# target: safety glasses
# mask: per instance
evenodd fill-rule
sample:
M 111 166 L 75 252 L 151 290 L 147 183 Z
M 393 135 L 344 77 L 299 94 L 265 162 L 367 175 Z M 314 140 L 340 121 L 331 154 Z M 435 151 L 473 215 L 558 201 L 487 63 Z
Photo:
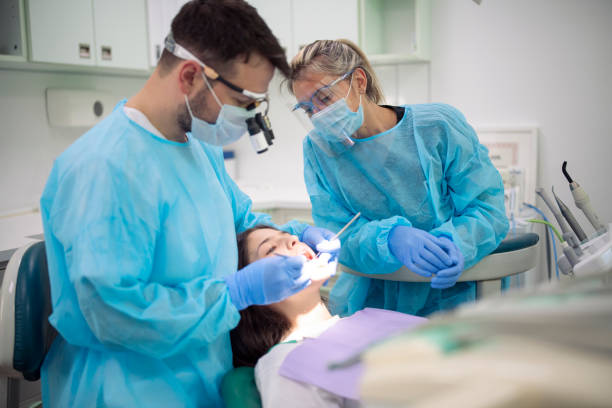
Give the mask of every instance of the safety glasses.
M 267 93 L 260 93 L 247 90 L 240 87 L 232 83 L 221 76 L 212 68 L 208 66 L 189 51 L 175 41 L 171 33 L 165 38 L 165 48 L 176 57 L 187 60 L 193 60 L 199 63 L 203 68 L 204 75 L 211 80 L 217 80 L 229 88 L 254 100 L 253 108 L 257 106 L 262 102 L 267 101 L 268 97 Z
M 310 116 L 324 109 L 339 99 L 339 98 L 344 96 L 338 89 L 337 84 L 346 79 L 354 72 L 354 68 L 348 72 L 330 83 L 316 90 L 308 101 L 299 102 L 293 107 L 293 111 L 298 111 L 300 110 Z

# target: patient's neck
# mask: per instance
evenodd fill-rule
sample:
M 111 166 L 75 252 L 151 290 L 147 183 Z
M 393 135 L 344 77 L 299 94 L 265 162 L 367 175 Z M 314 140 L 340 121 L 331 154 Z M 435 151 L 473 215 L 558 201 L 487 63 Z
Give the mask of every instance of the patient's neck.
M 329 311 L 319 297 L 318 302 L 304 305 L 292 305 L 284 310 L 284 313 L 291 323 L 292 327 L 292 331 L 327 321 L 332 317 Z

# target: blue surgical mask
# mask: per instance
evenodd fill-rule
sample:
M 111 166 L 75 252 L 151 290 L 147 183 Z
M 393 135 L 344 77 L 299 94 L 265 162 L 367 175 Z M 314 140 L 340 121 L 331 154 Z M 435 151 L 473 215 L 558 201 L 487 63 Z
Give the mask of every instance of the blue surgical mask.
M 221 102 L 208 82 L 207 78 L 203 75 L 205 81 L 208 87 L 221 109 L 215 123 L 209 123 L 202 119 L 195 117 L 191 109 L 187 96 L 185 94 L 185 99 L 187 108 L 191 117 L 191 133 L 193 137 L 206 143 L 217 146 L 225 146 L 234 142 L 241 138 L 247 131 L 246 124 L 246 120 L 256 115 L 254 110 L 249 112 L 244 108 L 220 103 Z
M 337 155 L 347 150 L 355 144 L 351 137 L 362 125 L 364 118 L 360 95 L 359 109 L 355 112 L 351 111 L 346 102 L 346 97 L 340 99 L 331 105 L 312 116 L 311 120 L 314 127 L 313 131 L 309 133 L 309 137 L 320 147 L 326 152 L 331 155 Z M 352 80 L 349 89 L 349 94 L 352 84 Z

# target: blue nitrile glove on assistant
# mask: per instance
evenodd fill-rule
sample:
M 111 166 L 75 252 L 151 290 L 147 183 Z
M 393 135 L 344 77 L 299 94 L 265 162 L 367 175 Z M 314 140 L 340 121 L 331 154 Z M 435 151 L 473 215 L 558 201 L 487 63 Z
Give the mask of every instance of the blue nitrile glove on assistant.
M 305 243 L 315 251 L 329 253 L 332 261 L 336 259 L 339 253 L 341 245 L 340 241 L 338 238 L 331 240 L 335 234 L 329 230 L 320 227 L 308 226 L 302 233 L 300 237 L 300 241 Z
M 390 232 L 388 238 L 388 245 L 391 252 L 398 260 L 412 271 L 424 277 L 429 277 L 438 272 L 453 266 L 452 260 L 448 253 L 443 249 L 441 241 L 433 235 L 425 231 L 413 227 L 403 226 L 395 226 Z
M 302 268 L 307 258 L 301 256 L 285 257 L 276 256 L 259 259 L 225 278 L 228 288 L 231 300 L 238 310 L 242 310 L 251 305 L 263 305 L 278 302 L 300 291 L 310 284 L 310 279 L 302 275 Z
M 452 240 L 442 235 L 438 240 L 441 246 L 450 257 L 452 262 L 452 266 L 441 270 L 431 279 L 431 287 L 437 289 L 445 289 L 451 287 L 456 283 L 464 268 L 464 259 L 463 255 L 457 246 L 453 242 Z

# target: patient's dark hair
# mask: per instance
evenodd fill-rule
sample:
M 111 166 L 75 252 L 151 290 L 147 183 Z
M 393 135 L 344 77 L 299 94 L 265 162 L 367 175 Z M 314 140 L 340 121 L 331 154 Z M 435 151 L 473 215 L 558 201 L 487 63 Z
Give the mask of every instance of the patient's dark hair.
M 233 353 L 233 367 L 247 366 L 254 367 L 257 362 L 270 348 L 279 343 L 291 328 L 291 324 L 285 315 L 274 310 L 269 306 L 254 305 L 240 311 L 241 318 L 238 324 L 230 333 L 231 344 Z M 248 256 L 247 239 L 253 231 L 261 229 L 277 229 L 266 225 L 258 225 L 237 235 L 238 257 L 238 270 L 252 263 Z

